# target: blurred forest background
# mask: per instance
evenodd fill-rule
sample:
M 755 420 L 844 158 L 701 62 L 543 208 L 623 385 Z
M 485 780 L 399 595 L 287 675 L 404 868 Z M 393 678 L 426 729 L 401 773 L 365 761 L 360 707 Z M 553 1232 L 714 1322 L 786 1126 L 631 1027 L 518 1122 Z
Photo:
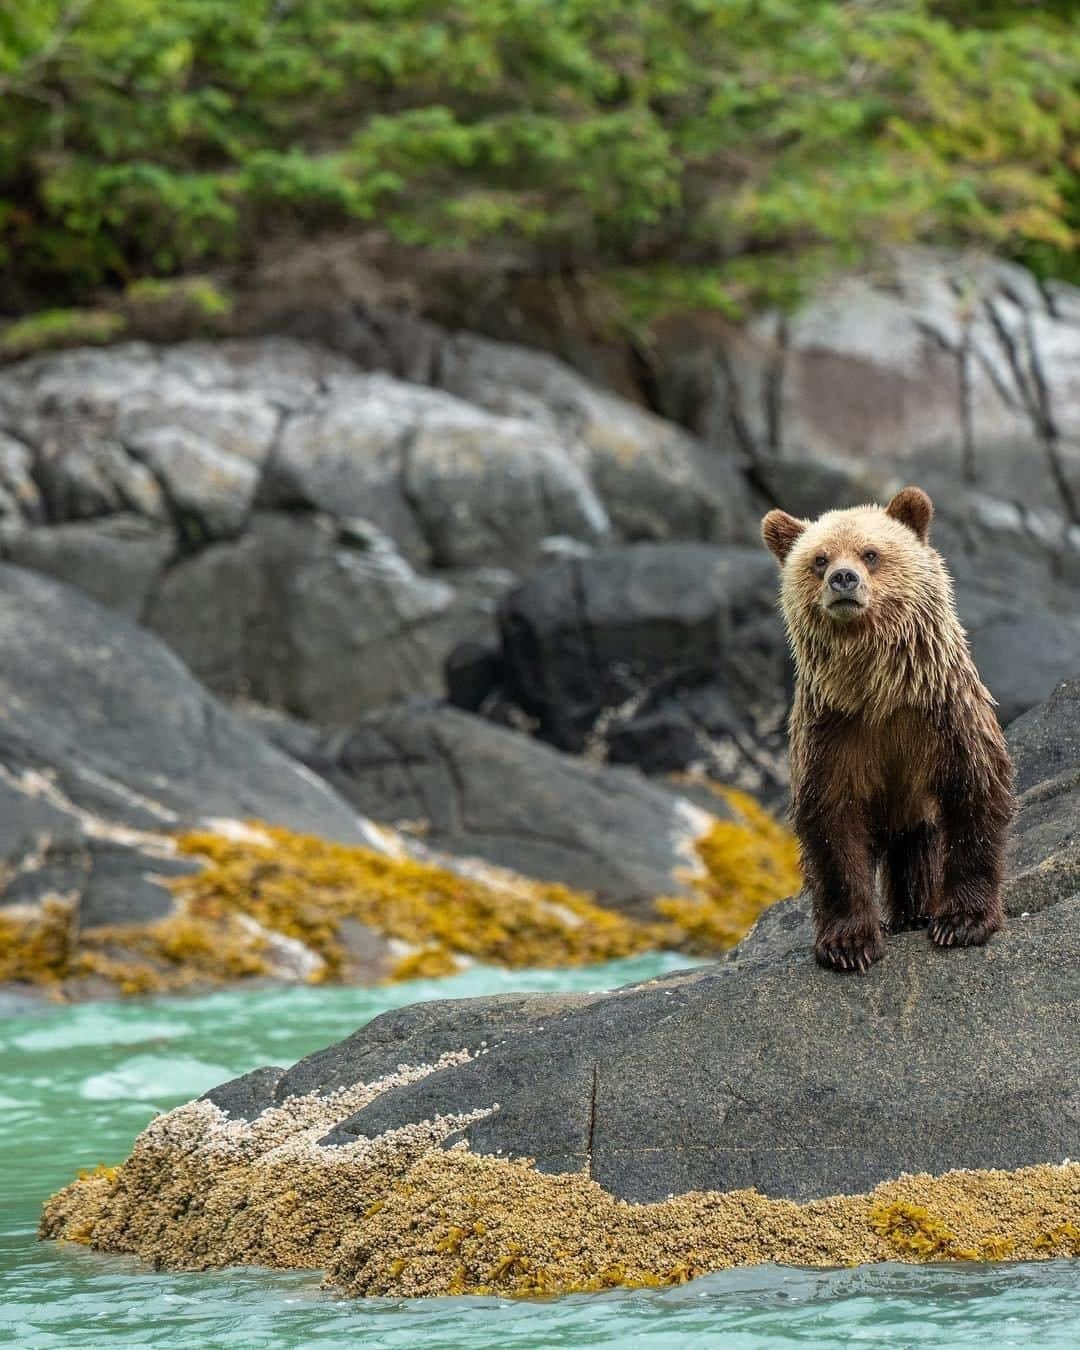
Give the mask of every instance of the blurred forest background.
M 83 306 L 104 288 L 153 298 L 163 278 L 244 267 L 268 240 L 324 230 L 373 230 L 409 249 L 458 253 L 498 272 L 581 277 L 616 325 L 647 326 L 658 316 L 689 305 L 739 316 L 765 303 L 792 301 L 826 270 L 858 262 L 869 246 L 929 241 L 986 248 L 1049 276 L 1080 279 L 1080 32 L 1073 0 L 669 0 L 475 0 L 456 6 L 424 0 L 1 0 L 0 18 L 0 303 L 7 312 Z M 66 336 L 108 336 L 114 316 L 53 314 L 13 334 L 16 347 Z M 208 314 L 228 306 L 228 296 L 207 280 L 188 296 Z

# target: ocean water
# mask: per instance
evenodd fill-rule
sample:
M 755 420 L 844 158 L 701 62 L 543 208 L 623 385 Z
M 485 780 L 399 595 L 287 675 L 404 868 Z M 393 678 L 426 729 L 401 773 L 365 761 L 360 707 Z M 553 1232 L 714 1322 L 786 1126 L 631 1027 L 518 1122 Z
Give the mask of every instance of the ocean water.
M 732 1350 L 777 1346 L 969 1347 L 1080 1348 L 1080 1262 L 917 1267 L 893 1264 L 832 1272 L 768 1267 L 717 1273 L 678 1288 L 525 1301 L 474 1298 L 352 1301 L 320 1289 L 316 1274 L 246 1269 L 204 1274 L 155 1273 L 133 1259 L 100 1255 L 76 1246 L 38 1243 L 34 1235 L 41 1202 L 81 1168 L 123 1159 L 135 1134 L 153 1116 L 223 1080 L 270 1061 L 284 1064 L 346 1035 L 380 1012 L 413 1000 L 521 989 L 597 989 L 643 979 L 684 963 L 679 958 L 654 955 L 576 971 L 504 972 L 477 968 L 460 977 L 373 989 L 305 988 L 54 1008 L 0 1022 L 0 1343 L 23 1347 L 274 1347 L 429 1347 L 440 1350 L 487 1350 L 491 1347 L 722 1347 Z

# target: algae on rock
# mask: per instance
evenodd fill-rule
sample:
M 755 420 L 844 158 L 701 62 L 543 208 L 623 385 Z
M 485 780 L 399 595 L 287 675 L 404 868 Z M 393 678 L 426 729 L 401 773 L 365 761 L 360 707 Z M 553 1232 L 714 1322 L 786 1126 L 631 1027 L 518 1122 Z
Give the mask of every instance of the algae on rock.
M 721 794 L 736 818 L 716 821 L 694 843 L 698 864 L 671 878 L 685 886 L 685 894 L 657 898 L 654 918 L 635 918 L 598 904 L 591 895 L 555 883 L 540 882 L 480 862 L 453 866 L 341 843 L 255 822 L 239 828 L 182 832 L 174 840 L 177 852 L 204 862 L 201 871 L 169 880 L 177 904 L 174 913 L 152 922 L 79 928 L 76 905 L 56 897 L 39 907 L 0 909 L 0 935 L 6 936 L 0 978 L 45 986 L 60 994 L 78 992 L 90 981 L 126 994 L 185 990 L 259 975 L 332 982 L 350 978 L 348 925 L 359 926 L 383 944 L 378 971 L 382 978 L 411 979 L 449 974 L 472 960 L 506 966 L 579 966 L 664 948 L 714 954 L 736 944 L 766 906 L 794 892 L 800 883 L 793 837 L 746 794 L 723 788 Z
M 101 1251 L 130 1253 L 171 1268 L 214 1269 L 237 1264 L 326 1270 L 328 1282 L 351 1295 L 425 1296 L 460 1293 L 533 1295 L 674 1284 L 713 1270 L 767 1262 L 828 1267 L 878 1261 L 1037 1259 L 1080 1255 L 1080 1164 L 900 1176 L 860 1195 L 836 1195 L 801 1203 L 752 1191 L 694 1192 L 643 1205 L 617 1199 L 584 1173 L 541 1174 L 526 1160 L 482 1156 L 445 1142 L 470 1121 L 492 1114 L 494 1103 L 335 1146 L 320 1141 L 332 1123 L 389 1091 L 471 1058 L 465 1050 L 430 1065 L 403 1067 L 387 1078 L 324 1095 L 315 1092 L 287 1098 L 251 1120 L 231 1118 L 210 1100 L 192 1102 L 150 1122 L 124 1165 L 83 1175 L 46 1203 L 40 1236 L 81 1242 Z

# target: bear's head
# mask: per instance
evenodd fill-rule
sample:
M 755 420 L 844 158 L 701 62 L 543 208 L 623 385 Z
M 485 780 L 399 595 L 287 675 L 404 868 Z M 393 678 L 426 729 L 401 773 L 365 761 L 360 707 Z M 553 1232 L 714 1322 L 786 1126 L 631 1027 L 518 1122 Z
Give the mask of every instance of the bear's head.
M 885 508 L 875 505 L 827 512 L 815 521 L 800 520 L 780 510 L 770 511 L 762 521 L 762 538 L 782 568 L 782 602 L 790 633 L 796 640 L 801 636 L 822 640 L 871 632 L 881 638 L 883 629 L 900 634 L 911 631 L 912 622 L 951 608 L 951 591 L 939 554 L 929 545 L 929 530 L 934 508 L 928 495 L 918 487 L 907 487 L 895 495 Z

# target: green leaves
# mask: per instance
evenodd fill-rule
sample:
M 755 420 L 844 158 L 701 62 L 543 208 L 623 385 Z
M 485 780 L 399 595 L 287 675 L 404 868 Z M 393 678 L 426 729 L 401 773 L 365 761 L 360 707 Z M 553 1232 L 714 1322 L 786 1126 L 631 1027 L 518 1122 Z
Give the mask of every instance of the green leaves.
M 692 301 L 730 311 L 773 298 L 775 275 L 791 276 L 889 241 L 942 240 L 989 246 L 1050 271 L 1070 269 L 1080 231 L 1080 39 L 1065 4 L 905 0 L 502 0 L 206 0 L 0 0 L 0 277 L 69 292 L 242 255 L 274 221 L 300 221 L 308 228 L 371 220 L 411 245 L 465 247 L 490 242 L 610 281 L 636 315 Z

